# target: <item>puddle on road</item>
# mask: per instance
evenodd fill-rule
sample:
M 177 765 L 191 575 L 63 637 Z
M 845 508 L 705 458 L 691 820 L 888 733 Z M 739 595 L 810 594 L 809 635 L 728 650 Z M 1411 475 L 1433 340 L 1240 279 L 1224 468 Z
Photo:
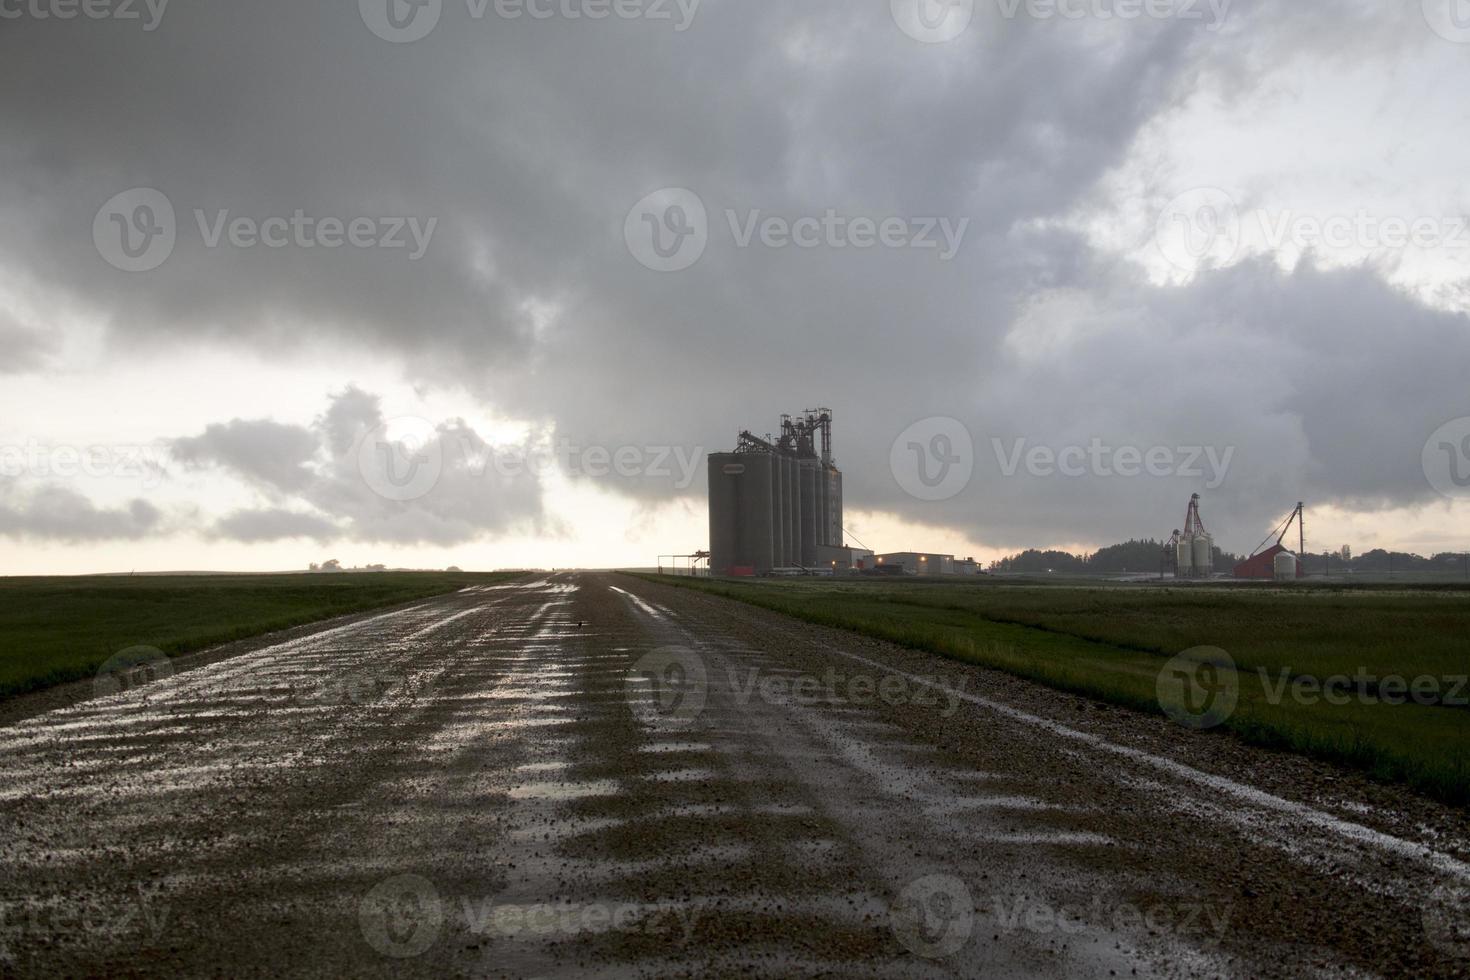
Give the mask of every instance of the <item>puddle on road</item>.
M 515 719 L 497 723 L 492 727 L 507 729 L 564 726 L 576 725 L 581 723 L 575 718 L 557 717 L 547 717 L 545 718 L 537 718 Z
M 657 820 L 672 817 L 720 817 L 738 814 L 740 810 L 733 806 L 726 804 L 678 804 L 659 808 L 639 819 L 646 820 Z
M 925 812 L 931 814 L 945 814 L 966 810 L 993 809 L 1018 810 L 1036 812 L 1083 812 L 1083 808 L 1052 803 L 1030 797 L 1010 796 L 1000 796 L 988 797 L 968 797 L 948 798 L 943 801 L 925 804 Z
M 516 767 L 516 772 L 543 772 L 560 771 L 570 768 L 571 763 L 563 761 L 561 762 L 552 762 L 530 763 L 521 765 Z
M 711 780 L 715 778 L 715 774 L 712 770 L 691 768 L 653 773 L 646 778 L 660 782 L 694 782 Z
M 991 782 L 1001 778 L 1000 774 L 986 771 L 972 770 L 955 770 L 943 775 L 942 777 L 959 781 L 982 782 Z
M 1113 838 L 1103 835 L 1086 832 L 989 832 L 980 831 L 975 834 L 977 839 L 985 843 L 1029 846 L 1042 845 L 1067 846 L 1109 846 L 1117 843 Z
M 709 743 L 697 742 L 661 742 L 647 744 L 639 747 L 638 751 L 647 753 L 660 754 L 687 753 L 695 753 L 711 751 L 712 747 Z
M 666 612 L 654 607 L 639 597 L 615 586 L 609 586 L 610 590 L 625 597 L 641 610 L 656 620 L 664 621 L 670 617 Z
M 621 791 L 620 783 L 616 780 L 598 780 L 583 782 L 538 782 L 526 784 L 511 789 L 508 794 L 510 798 L 521 800 L 571 800 L 599 796 L 609 796 L 616 795 Z
M 809 816 L 815 812 L 811 807 L 804 804 L 790 803 L 772 803 L 753 808 L 752 813 L 764 816 Z
M 827 838 L 817 838 L 819 839 L 797 840 L 788 842 L 787 848 L 800 857 L 822 859 L 832 858 L 841 849 L 841 843 L 835 839 Z

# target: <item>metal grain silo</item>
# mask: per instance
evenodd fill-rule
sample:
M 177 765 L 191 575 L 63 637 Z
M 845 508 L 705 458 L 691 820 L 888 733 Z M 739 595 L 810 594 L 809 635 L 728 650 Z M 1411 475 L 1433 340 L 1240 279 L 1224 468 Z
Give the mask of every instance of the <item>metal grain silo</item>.
M 739 548 L 739 503 L 737 474 L 744 469 L 739 454 L 722 453 L 708 455 L 710 567 L 713 574 L 729 574 L 731 568 L 738 564 L 737 555 Z
M 842 524 L 843 518 L 843 504 L 842 473 L 834 465 L 831 470 L 831 493 L 832 497 L 830 519 L 831 524 L 830 539 L 832 546 L 842 546 L 844 542 L 844 536 Z
M 817 563 L 817 555 L 816 548 L 819 534 L 817 513 L 818 479 L 821 464 L 815 459 L 805 458 L 798 461 L 800 502 L 799 507 L 800 524 L 801 564 L 807 568 L 815 567 Z
M 780 462 L 784 472 L 783 483 L 785 494 L 784 508 L 786 519 L 787 565 L 803 565 L 802 556 L 800 499 L 800 467 L 796 457 L 783 455 Z
M 828 478 L 827 467 L 821 466 L 816 475 L 816 546 L 829 546 L 830 508 L 831 501 L 828 485 Z
M 1192 561 L 1194 574 L 1203 577 L 1207 577 L 1212 574 L 1213 566 L 1213 544 L 1211 536 L 1207 534 L 1195 536 L 1192 541 Z
M 1275 579 L 1279 581 L 1289 581 L 1298 577 L 1298 560 L 1296 555 L 1284 550 L 1275 555 L 1273 562 Z
M 1193 549 L 1191 540 L 1187 538 L 1181 538 L 1178 544 L 1176 553 L 1177 561 L 1177 574 L 1181 577 L 1190 577 L 1193 573 Z
M 774 567 L 771 479 L 771 457 L 756 453 L 710 454 L 708 466 L 709 477 L 710 567 L 714 574 L 762 574 Z
M 776 565 L 773 522 L 772 467 L 773 456 L 756 453 L 740 454 L 748 478 L 741 483 L 742 496 L 740 503 L 741 547 L 742 564 L 753 566 L 757 574 L 764 574 Z
M 771 453 L 767 458 L 771 471 L 771 542 L 772 558 L 776 568 L 784 568 L 789 564 L 786 559 L 786 496 L 785 473 L 781 467 L 781 457 Z

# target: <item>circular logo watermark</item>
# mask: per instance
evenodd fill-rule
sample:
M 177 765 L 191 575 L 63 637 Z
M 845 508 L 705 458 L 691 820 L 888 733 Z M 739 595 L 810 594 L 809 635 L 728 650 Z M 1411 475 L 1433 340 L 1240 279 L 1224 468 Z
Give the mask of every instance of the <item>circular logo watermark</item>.
M 442 13 L 443 0 L 359 0 L 359 11 L 365 25 L 379 38 L 392 43 L 410 43 L 421 39 L 429 34 L 436 26 Z
M 646 725 L 687 725 L 693 723 L 703 711 L 708 697 L 708 675 L 703 659 L 694 651 L 680 647 L 666 647 L 645 654 L 630 668 L 625 678 L 625 693 L 635 715 Z
M 391 958 L 407 958 L 420 955 L 429 949 L 438 939 L 444 922 L 444 907 L 437 890 L 431 882 L 419 875 L 408 874 L 390 878 L 376 885 L 362 900 L 359 907 L 359 923 L 364 939 L 378 952 Z
M 967 488 L 973 475 L 975 457 L 973 439 L 967 427 L 960 421 L 947 417 L 931 417 L 908 427 L 895 439 L 890 451 L 890 469 L 897 483 L 906 492 L 919 500 L 936 502 L 955 498 Z
M 700 197 L 686 188 L 663 188 L 644 197 L 628 213 L 624 227 L 625 243 L 631 255 L 646 268 L 660 272 L 678 272 L 692 267 L 703 255 L 709 241 L 709 228 L 707 211 Z
M 1437 949 L 1453 957 L 1470 960 L 1470 886 L 1456 884 L 1440 886 L 1431 894 L 1422 911 L 1423 922 L 1427 939 Z
M 955 40 L 967 31 L 973 19 L 975 8 L 975 0 L 890 0 L 890 8 L 894 21 L 903 32 L 915 40 L 931 44 L 941 44 Z
M 1422 456 L 1423 470 L 1431 486 L 1443 496 L 1453 499 L 1470 498 L 1470 417 L 1463 417 L 1447 423 L 1435 432 L 1425 444 Z
M 931 959 L 942 959 L 959 951 L 969 940 L 973 932 L 975 920 L 974 904 L 968 888 L 961 879 L 948 875 L 930 875 L 912 882 L 899 894 L 890 912 L 891 928 L 901 944 L 915 955 Z
M 132 273 L 152 271 L 162 265 L 174 251 L 177 233 L 175 212 L 171 202 L 161 191 L 152 188 L 140 187 L 124 191 L 110 198 L 95 214 L 93 226 L 94 244 L 103 259 L 119 270 Z
M 357 461 L 360 474 L 373 492 L 390 501 L 405 502 L 425 497 L 437 484 L 444 469 L 444 449 L 442 437 L 433 424 L 422 418 L 406 416 L 385 421 L 365 434 L 357 447 Z
M 1426 21 L 1431 29 L 1442 38 L 1457 44 L 1470 44 L 1470 0 L 1422 0 L 1422 10 Z
M 1240 247 L 1242 227 L 1238 207 L 1227 192 L 1219 188 L 1207 187 L 1190 190 L 1170 201 L 1159 215 L 1155 230 L 1155 243 L 1161 254 L 1175 267 L 1188 271 L 1196 271 L 1208 264 L 1224 265 L 1233 259 Z
M 1206 730 L 1220 726 L 1234 713 L 1239 697 L 1239 679 L 1233 659 L 1225 650 L 1216 647 L 1202 646 L 1184 651 L 1169 660 L 1156 679 L 1157 700 L 1167 716 L 1177 723 L 1196 730 Z
M 102 664 L 94 678 L 93 685 L 93 697 L 105 697 L 171 678 L 175 674 L 171 659 L 160 650 L 151 646 L 140 645 L 126 648 L 113 655 Z

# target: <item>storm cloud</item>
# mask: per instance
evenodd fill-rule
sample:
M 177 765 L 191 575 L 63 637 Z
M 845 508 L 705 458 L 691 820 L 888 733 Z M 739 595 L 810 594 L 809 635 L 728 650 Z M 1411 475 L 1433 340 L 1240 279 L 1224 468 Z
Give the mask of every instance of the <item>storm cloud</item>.
M 0 536 L 39 541 L 85 543 L 109 540 L 138 540 L 159 530 L 163 516 L 156 506 L 144 499 L 135 499 L 120 507 L 100 507 L 70 488 L 59 486 L 44 487 L 34 492 L 23 494 L 0 486 Z
M 1436 426 L 1469 410 L 1455 368 L 1470 361 L 1468 322 L 1392 284 L 1374 264 L 1327 268 L 1308 257 L 1291 269 L 1257 256 L 1166 284 L 1086 236 L 1077 217 L 1108 207 L 1107 184 L 1153 127 L 1201 90 L 1227 103 L 1252 98 L 1293 58 L 1401 60 L 1438 43 L 1417 11 L 1372 3 L 1227 4 L 1222 22 L 1013 19 L 982 3 L 968 32 L 947 44 L 920 44 L 896 26 L 888 3 L 695 4 L 691 22 L 509 18 L 446 0 L 436 28 L 411 44 L 376 37 L 355 4 L 219 3 L 170 4 L 154 30 L 123 22 L 10 21 L 0 37 L 0 78 L 17 97 L 0 107 L 0 270 L 105 322 L 104 343 L 121 358 L 189 343 L 322 360 L 323 348 L 373 352 L 417 384 L 462 387 L 495 411 L 575 444 L 727 449 L 739 428 L 773 429 L 779 412 L 831 405 L 850 508 L 886 512 L 1007 547 L 1169 532 L 1162 519 L 1203 488 L 1232 524 L 1261 526 L 1303 497 L 1369 509 L 1431 500 L 1418 455 Z M 488 477 L 451 461 L 433 495 L 406 503 L 383 499 L 362 478 L 353 447 L 383 419 L 373 395 L 349 388 L 313 424 L 195 418 L 169 438 L 179 465 L 237 479 L 260 499 L 213 522 L 211 533 L 249 542 L 296 536 L 448 543 L 549 523 L 535 479 Z M 1032 446 L 1208 447 L 1231 456 L 1224 479 L 1006 476 L 1004 458 Z M 894 439 L 930 417 L 958 419 L 971 435 L 975 476 L 966 492 L 939 503 L 916 499 L 889 467 Z M 707 213 L 707 240 L 697 262 L 675 273 L 647 269 L 624 236 L 632 207 L 659 188 L 687 188 Z M 172 249 L 155 269 L 123 272 L 93 238 L 99 208 L 132 187 L 157 190 L 174 214 Z M 843 224 L 811 248 L 757 230 L 828 217 Z M 853 222 L 903 221 L 902 246 L 861 246 Z M 964 228 L 951 257 L 915 242 L 926 221 Z M 0 321 L 0 341 L 25 370 L 39 365 L 38 347 Z M 648 502 L 671 493 L 656 483 L 607 480 L 601 485 Z M 470 452 L 484 440 L 452 420 L 435 429 Z M 1148 208 L 1180 191 L 1156 173 Z

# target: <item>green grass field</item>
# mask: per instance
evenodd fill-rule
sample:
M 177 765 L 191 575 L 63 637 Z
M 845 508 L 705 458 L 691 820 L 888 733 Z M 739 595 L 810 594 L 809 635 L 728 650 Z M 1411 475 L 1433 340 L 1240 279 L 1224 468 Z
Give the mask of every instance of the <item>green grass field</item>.
M 1470 671 L 1470 591 L 1439 589 L 1225 589 L 1103 585 L 1046 586 L 989 580 L 949 583 L 881 580 L 794 580 L 735 582 L 663 577 L 661 581 L 723 595 L 825 625 L 842 627 L 961 660 L 990 666 L 1052 686 L 1136 709 L 1161 713 L 1158 678 L 1172 656 L 1203 645 L 1225 650 L 1233 661 L 1239 703 L 1222 726 L 1254 743 L 1298 751 L 1363 768 L 1380 779 L 1405 782 L 1436 798 L 1461 805 L 1470 803 L 1470 692 L 1462 680 Z M 1332 692 L 1337 705 L 1323 698 L 1313 685 L 1342 675 L 1351 683 Z M 1382 681 L 1395 677 L 1422 681 L 1418 697 Z
M 0 697 L 11 696 L 60 683 L 90 677 L 112 655 L 131 646 L 150 646 L 175 655 L 288 627 L 454 591 L 464 586 L 496 581 L 508 575 L 428 572 L 343 573 L 339 574 L 48 577 L 44 578 L 0 578 Z

